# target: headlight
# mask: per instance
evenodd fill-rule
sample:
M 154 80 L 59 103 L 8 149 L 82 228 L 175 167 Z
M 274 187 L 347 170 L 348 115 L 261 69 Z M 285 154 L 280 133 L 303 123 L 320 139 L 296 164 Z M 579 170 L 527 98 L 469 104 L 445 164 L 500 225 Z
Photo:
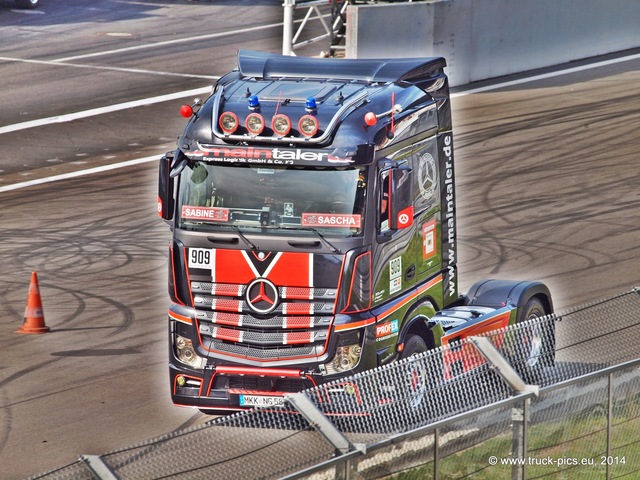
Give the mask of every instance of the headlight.
M 238 126 L 238 118 L 235 113 L 231 112 L 224 112 L 219 119 L 219 123 L 220 127 L 225 133 L 229 134 L 234 133 Z
M 196 369 L 202 369 L 206 364 L 206 358 L 199 356 L 196 352 L 190 339 L 177 335 L 176 336 L 174 341 L 176 357 L 179 361 Z
M 358 364 L 362 352 L 362 348 L 358 343 L 353 345 L 341 346 L 337 348 L 336 354 L 331 362 L 327 363 L 325 366 L 327 374 L 333 374 L 347 371 L 353 369 Z

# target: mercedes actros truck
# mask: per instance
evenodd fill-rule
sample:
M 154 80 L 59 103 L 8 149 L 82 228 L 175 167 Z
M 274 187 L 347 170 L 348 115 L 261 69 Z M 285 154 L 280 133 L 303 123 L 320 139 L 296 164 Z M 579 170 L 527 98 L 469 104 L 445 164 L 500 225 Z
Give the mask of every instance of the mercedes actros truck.
M 532 281 L 480 280 L 465 295 L 458 291 L 455 170 L 451 102 L 444 58 L 370 59 L 328 59 L 292 57 L 240 50 L 237 68 L 216 81 L 209 98 L 181 108 L 189 121 L 175 148 L 160 160 L 158 212 L 173 230 L 169 259 L 169 292 L 172 303 L 168 311 L 171 400 L 177 405 L 196 407 L 210 413 L 223 414 L 258 406 L 279 408 L 285 394 L 314 387 L 476 335 L 553 312 L 551 294 L 543 283 Z M 554 344 L 542 335 L 528 339 L 526 369 L 542 368 L 542 352 Z M 461 362 L 448 366 L 455 375 L 473 367 Z

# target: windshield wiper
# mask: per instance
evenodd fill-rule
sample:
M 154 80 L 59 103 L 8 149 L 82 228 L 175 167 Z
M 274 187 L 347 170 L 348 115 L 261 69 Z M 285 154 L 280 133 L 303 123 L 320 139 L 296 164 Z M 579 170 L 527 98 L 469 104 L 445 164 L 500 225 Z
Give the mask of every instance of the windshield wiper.
M 258 251 L 261 249 L 257 245 L 250 241 L 241 231 L 236 225 L 226 224 L 222 224 L 218 226 L 230 227 L 252 250 Z M 223 241 L 229 242 L 230 239 L 225 240 L 212 237 L 207 237 L 210 241 L 214 241 L 218 242 Z M 236 242 L 237 242 L 237 239 L 232 239 Z
M 309 227 L 295 227 L 273 226 L 262 227 L 262 228 L 275 229 L 291 230 L 300 231 L 309 231 L 314 233 L 325 245 L 329 247 L 332 253 L 337 253 L 341 254 L 344 253 L 336 247 L 323 235 L 317 230 L 313 228 Z M 259 247 L 248 239 L 241 231 L 239 227 L 235 225 L 224 224 L 219 226 L 230 227 L 247 245 L 251 247 L 251 249 L 256 251 L 260 251 L 260 247 Z
M 287 230 L 304 231 L 310 231 L 314 233 L 325 245 L 329 247 L 332 252 L 342 254 L 342 252 L 336 247 L 323 235 L 317 230 L 313 228 L 309 227 L 286 227 L 280 226 L 278 227 L 268 227 L 271 228 L 275 228 Z
M 250 246 L 252 250 L 259 251 L 260 249 L 257 245 L 252 242 L 241 232 L 240 228 L 235 225 L 229 225 L 238 235 L 246 244 Z

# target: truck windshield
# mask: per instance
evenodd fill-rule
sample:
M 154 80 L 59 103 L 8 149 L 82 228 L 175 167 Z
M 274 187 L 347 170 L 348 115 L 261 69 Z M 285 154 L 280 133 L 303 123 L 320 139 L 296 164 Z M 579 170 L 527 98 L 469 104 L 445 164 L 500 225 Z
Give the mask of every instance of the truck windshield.
M 289 233 L 317 235 L 313 230 L 328 236 L 358 236 L 363 230 L 366 190 L 365 171 L 360 168 L 349 167 L 337 168 L 312 168 L 296 166 L 233 166 L 193 161 L 180 175 L 179 187 L 178 228 L 193 230 L 212 230 L 221 225 L 231 225 L 244 230 L 287 228 Z

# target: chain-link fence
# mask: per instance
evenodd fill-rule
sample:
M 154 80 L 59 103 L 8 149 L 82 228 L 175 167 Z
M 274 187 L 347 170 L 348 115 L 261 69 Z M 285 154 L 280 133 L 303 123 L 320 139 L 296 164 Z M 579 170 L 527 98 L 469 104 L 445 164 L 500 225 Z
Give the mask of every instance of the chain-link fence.
M 367 453 L 350 457 L 348 463 L 334 461 L 288 478 L 311 478 L 318 480 L 338 478 L 367 479 L 389 478 L 406 480 L 455 479 L 493 480 L 498 479 L 640 479 L 640 364 L 639 360 L 584 376 L 573 381 L 543 388 L 538 396 L 528 393 L 515 397 L 367 446 Z
M 640 478 L 640 419 L 640 364 L 636 340 L 640 335 L 640 295 L 635 290 L 543 319 L 534 319 L 486 336 L 491 342 L 464 341 L 285 398 L 285 407 L 279 411 L 253 410 L 215 420 L 203 425 L 96 457 L 83 457 L 76 463 L 34 478 L 50 480 L 108 478 L 159 479 L 163 478 L 208 479 L 235 477 L 262 479 L 281 478 L 428 478 L 600 478 Z M 529 388 L 520 380 L 542 388 Z

